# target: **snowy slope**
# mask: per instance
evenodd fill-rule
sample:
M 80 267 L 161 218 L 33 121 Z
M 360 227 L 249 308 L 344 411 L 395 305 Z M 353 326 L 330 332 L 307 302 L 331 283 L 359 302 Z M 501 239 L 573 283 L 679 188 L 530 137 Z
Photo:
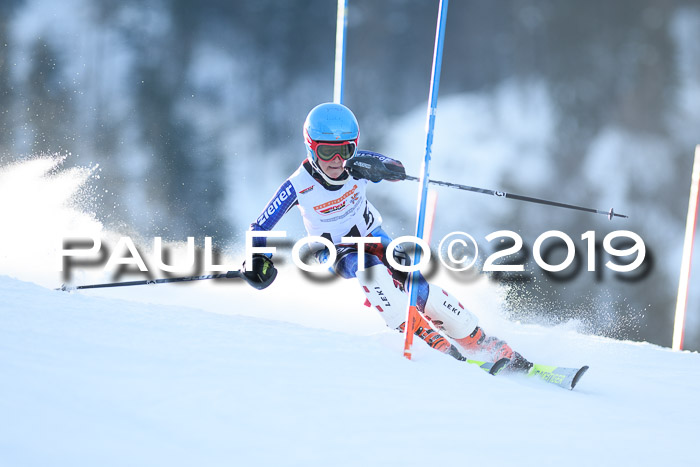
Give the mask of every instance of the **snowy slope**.
M 501 335 L 536 362 L 566 365 L 589 364 L 592 368 L 573 392 L 518 377 L 492 377 L 477 368 L 417 345 L 414 362 L 401 356 L 402 338 L 368 319 L 361 331 L 341 332 L 239 314 L 212 313 L 201 309 L 103 297 L 91 292 L 65 293 L 0 275 L 0 466 L 242 465 L 466 465 L 694 465 L 697 461 L 693 446 L 700 409 L 696 399 L 700 389 L 700 356 L 696 353 L 675 353 L 660 347 L 578 334 L 571 326 L 545 327 L 503 322 L 495 326 Z M 242 289 L 229 289 L 230 298 L 240 312 L 250 308 L 264 309 L 270 296 L 292 296 L 303 284 L 289 278 L 256 295 L 238 294 Z M 204 299 L 210 290 L 205 283 L 142 287 L 157 296 L 185 293 Z M 287 301 L 286 314 L 304 316 L 309 299 L 299 295 Z M 356 303 L 357 316 L 370 316 L 369 310 Z

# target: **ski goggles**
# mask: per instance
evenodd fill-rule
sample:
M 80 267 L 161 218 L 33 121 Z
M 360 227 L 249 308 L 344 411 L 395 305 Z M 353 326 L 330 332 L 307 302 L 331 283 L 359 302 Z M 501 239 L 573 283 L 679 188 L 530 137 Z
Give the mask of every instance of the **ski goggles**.
M 344 161 L 349 159 L 356 153 L 356 141 L 345 141 L 336 143 L 330 142 L 324 142 L 310 141 L 310 148 L 320 160 L 327 161 L 333 160 L 336 156 L 340 156 Z

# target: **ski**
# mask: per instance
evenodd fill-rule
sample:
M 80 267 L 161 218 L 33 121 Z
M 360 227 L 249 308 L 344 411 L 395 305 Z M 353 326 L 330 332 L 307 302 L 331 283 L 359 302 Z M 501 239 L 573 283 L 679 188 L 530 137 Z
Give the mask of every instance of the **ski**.
M 587 365 L 580 368 L 570 368 L 538 364 L 534 364 L 525 376 L 530 377 L 536 377 L 545 382 L 554 384 L 565 389 L 572 390 L 577 384 L 580 379 L 589 368 Z M 479 366 L 491 375 L 498 375 L 510 361 L 508 358 L 503 358 L 495 362 L 487 362 L 476 360 L 467 360 L 468 363 L 475 364 Z M 518 371 L 510 371 L 506 370 L 503 374 L 518 374 Z

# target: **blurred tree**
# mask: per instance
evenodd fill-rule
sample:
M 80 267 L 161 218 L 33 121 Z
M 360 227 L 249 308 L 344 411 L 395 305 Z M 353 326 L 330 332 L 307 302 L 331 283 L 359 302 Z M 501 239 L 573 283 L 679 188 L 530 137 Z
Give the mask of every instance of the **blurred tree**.
M 63 79 L 58 61 L 59 52 L 51 45 L 41 38 L 32 43 L 31 58 L 31 66 L 28 73 L 29 79 L 26 88 L 26 99 L 22 107 L 25 112 L 25 123 L 30 129 L 32 140 L 30 144 L 32 154 L 70 151 L 74 150 L 74 129 L 73 124 L 75 113 L 72 91 Z
M 21 0 L 7 0 L 0 3 L 0 136 L 0 162 L 6 154 L 12 154 L 11 148 L 13 147 L 15 119 L 12 113 L 12 107 L 14 103 L 13 94 L 13 87 L 11 81 L 11 66 L 10 62 L 11 42 L 9 35 L 9 28 L 13 12 L 23 3 Z
M 14 135 L 14 129 L 11 106 L 13 102 L 11 94 L 12 88 L 10 80 L 10 68 L 8 64 L 9 54 L 10 50 L 7 45 L 8 39 L 7 35 L 8 31 L 7 17 L 0 13 L 0 132 L 3 136 L 0 139 L 0 157 L 10 153 L 12 142 Z
M 147 41 L 134 41 L 133 46 L 137 57 L 132 73 L 136 86 L 137 117 L 143 142 L 152 152 L 153 158 L 149 161 L 148 202 L 156 204 L 158 216 L 162 221 L 152 225 L 153 232 L 171 238 L 180 240 L 189 235 L 213 235 L 212 228 L 223 235 L 228 234 L 226 221 L 222 216 L 221 201 L 224 188 L 223 172 L 219 170 L 222 156 L 201 140 L 194 129 L 192 120 L 181 113 L 179 107 L 192 93 L 187 78 L 187 73 L 192 61 L 192 54 L 201 31 L 201 17 L 198 13 L 198 3 L 190 1 L 175 1 L 167 4 L 166 17 L 167 27 Z

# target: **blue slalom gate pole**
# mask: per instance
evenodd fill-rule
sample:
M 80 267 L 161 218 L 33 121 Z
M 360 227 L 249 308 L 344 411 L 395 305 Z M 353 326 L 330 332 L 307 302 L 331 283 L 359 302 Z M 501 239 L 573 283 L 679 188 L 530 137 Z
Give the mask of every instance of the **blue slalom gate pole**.
M 333 102 L 343 105 L 344 93 L 344 73 L 345 67 L 346 45 L 347 15 L 347 6 L 348 0 L 338 0 L 338 7 L 336 33 L 335 69 L 334 76 L 334 93 Z
M 432 69 L 427 120 L 427 128 L 426 149 L 420 179 L 421 186 L 418 201 L 418 211 L 415 237 L 423 239 L 425 223 L 425 217 L 429 177 L 429 168 L 431 157 L 431 151 L 438 95 L 444 37 L 448 5 L 448 0 L 440 0 Z M 416 285 L 419 279 L 419 271 L 415 270 L 409 277 L 408 286 L 410 298 L 406 319 L 405 335 L 404 356 L 410 360 L 414 334 L 419 316 L 417 305 L 418 288 Z M 421 258 L 421 247 L 416 244 L 413 265 L 419 265 Z

